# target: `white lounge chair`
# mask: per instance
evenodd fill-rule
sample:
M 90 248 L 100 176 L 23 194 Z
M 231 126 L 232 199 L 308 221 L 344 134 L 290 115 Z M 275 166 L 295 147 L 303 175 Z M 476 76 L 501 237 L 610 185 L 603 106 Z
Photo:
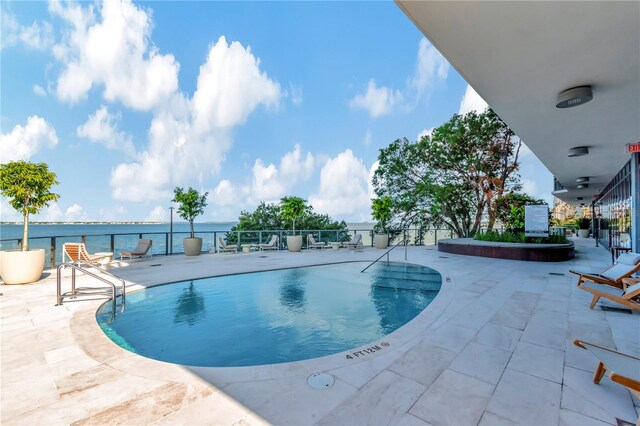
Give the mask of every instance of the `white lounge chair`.
M 268 244 L 259 244 L 259 248 L 261 251 L 268 250 L 278 250 L 278 236 L 274 234 Z
M 636 253 L 625 253 L 618 258 L 615 264 L 599 272 L 587 272 L 575 270 L 570 270 L 569 272 L 579 275 L 578 286 L 585 282 L 592 282 L 622 288 L 622 279 L 630 276 L 640 270 L 640 254 Z
M 224 240 L 223 237 L 217 237 L 218 247 L 218 253 L 229 252 L 237 253 L 238 249 L 237 245 L 227 245 Z
M 602 297 L 635 310 L 640 310 L 640 303 L 637 298 L 640 298 L 640 283 L 637 283 L 628 287 L 623 290 L 607 284 L 600 284 L 589 281 L 585 281 L 577 285 L 579 286 L 577 287 L 594 295 L 593 296 L 590 306 L 591 310 Z
M 110 260 L 112 252 L 108 255 L 92 255 L 87 252 L 86 247 L 84 243 L 63 243 L 63 264 L 65 261 L 65 257 L 68 257 L 73 263 L 80 262 L 86 262 L 96 264 L 102 263 Z
M 327 243 L 323 242 L 316 242 L 316 241 L 312 234 L 307 235 L 307 248 L 310 249 L 324 249 Z
M 343 242 L 343 247 L 348 248 L 352 248 L 354 249 L 363 247 L 362 239 L 362 235 L 360 234 L 355 234 L 350 242 Z
M 141 258 L 148 255 L 151 256 L 150 250 L 152 246 L 152 239 L 139 239 L 138 243 L 134 250 L 130 251 L 120 251 L 120 257 L 122 261 L 124 258 L 128 258 L 131 260 L 134 258 Z

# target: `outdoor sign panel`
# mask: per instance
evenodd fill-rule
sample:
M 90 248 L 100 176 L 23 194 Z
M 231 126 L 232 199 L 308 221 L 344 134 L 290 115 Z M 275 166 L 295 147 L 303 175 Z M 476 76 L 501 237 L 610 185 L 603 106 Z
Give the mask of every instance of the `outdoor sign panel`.
M 631 143 L 626 145 L 628 154 L 629 153 L 633 153 L 640 152 L 640 142 L 636 142 L 638 143 Z
M 548 205 L 529 205 L 525 206 L 525 236 L 530 237 L 548 237 L 549 233 L 548 220 Z

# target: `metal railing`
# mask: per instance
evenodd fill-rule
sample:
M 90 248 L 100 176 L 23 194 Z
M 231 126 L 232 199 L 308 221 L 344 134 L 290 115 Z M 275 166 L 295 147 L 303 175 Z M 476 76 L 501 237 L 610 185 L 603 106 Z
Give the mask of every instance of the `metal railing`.
M 29 248 L 44 249 L 46 254 L 46 266 L 51 269 L 64 262 L 61 256 L 63 244 L 67 242 L 81 242 L 86 244 L 89 252 L 114 252 L 114 258 L 118 257 L 119 251 L 132 249 L 136 244 L 138 239 L 148 238 L 153 240 L 152 255 L 162 255 L 183 254 L 182 242 L 172 236 L 189 236 L 189 231 L 175 231 L 173 232 L 135 232 L 113 233 L 81 234 L 29 237 Z M 256 244 L 266 243 L 272 235 L 279 235 L 279 249 L 286 248 L 286 235 L 292 235 L 292 230 L 258 230 L 236 231 L 226 230 L 204 231 L 197 231 L 195 235 L 203 238 L 203 247 L 205 251 L 218 248 L 217 237 L 222 236 L 226 239 L 233 239 L 235 244 Z M 318 242 L 335 242 L 348 241 L 355 233 L 361 233 L 364 246 L 373 246 L 374 232 L 373 228 L 356 228 L 354 229 L 326 230 L 296 230 L 296 234 L 305 236 L 312 233 Z M 408 241 L 408 245 L 436 245 L 439 239 L 446 238 L 455 238 L 453 231 L 446 229 L 418 228 L 409 228 L 403 231 L 403 235 Z M 4 250 L 22 248 L 22 238 L 5 238 L 0 240 L 0 249 Z
M 370 263 L 370 264 L 360 271 L 362 273 L 366 271 L 368 269 L 385 256 L 387 256 L 387 265 L 389 265 L 389 253 L 397 247 L 401 245 L 404 245 L 405 249 L 405 262 L 407 259 L 407 239 L 405 238 L 393 246 L 375 260 Z
M 104 275 L 120 282 L 121 312 L 124 311 L 126 304 L 126 284 L 125 280 L 89 262 L 70 262 L 61 264 L 57 267 L 56 292 L 56 306 L 62 305 L 65 298 L 75 299 L 82 296 L 111 295 L 112 307 L 112 314 L 110 322 L 115 318 L 117 307 L 117 300 L 118 292 L 115 283 L 101 275 Z M 80 272 L 109 285 L 109 287 L 76 287 L 76 270 Z M 72 272 L 71 281 L 71 291 L 62 293 L 62 271 L 67 268 L 70 268 Z M 98 271 L 96 274 L 88 269 L 91 268 Z

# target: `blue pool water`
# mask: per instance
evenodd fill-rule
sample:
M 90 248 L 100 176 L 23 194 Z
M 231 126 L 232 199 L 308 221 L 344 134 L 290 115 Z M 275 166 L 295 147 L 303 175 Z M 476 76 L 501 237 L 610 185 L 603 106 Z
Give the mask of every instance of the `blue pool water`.
M 126 311 L 110 322 L 112 305 L 105 303 L 98 312 L 97 319 L 102 329 L 114 342 L 126 349 L 147 357 L 173 363 L 196 366 L 243 366 L 282 363 L 329 355 L 373 342 L 409 322 L 434 299 L 441 286 L 441 275 L 431 268 L 403 263 L 378 263 L 364 273 L 359 272 L 368 263 L 362 262 L 336 264 L 208 278 L 153 287 L 127 295 Z

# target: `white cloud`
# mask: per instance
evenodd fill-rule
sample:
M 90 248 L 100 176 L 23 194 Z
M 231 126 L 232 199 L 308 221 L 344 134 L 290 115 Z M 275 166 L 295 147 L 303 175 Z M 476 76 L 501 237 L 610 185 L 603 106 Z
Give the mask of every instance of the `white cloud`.
M 260 105 L 272 106 L 278 103 L 281 92 L 278 83 L 269 79 L 258 67 L 260 61 L 252 55 L 250 48 L 243 48 L 239 42 L 227 43 L 225 38 L 221 37 L 216 44 L 212 45 L 206 62 L 201 66 L 196 90 L 191 100 L 181 93 L 174 94 L 163 107 L 156 110 L 149 130 L 149 144 L 146 150 L 137 154 L 137 162 L 119 164 L 113 169 L 110 182 L 113 196 L 116 200 L 145 201 L 170 197 L 170 186 L 188 184 L 197 180 L 200 184 L 206 178 L 218 173 L 222 162 L 232 143 L 229 130 L 245 121 L 250 113 Z
M 365 131 L 365 136 L 363 140 L 363 142 L 365 146 L 369 146 L 372 142 L 372 133 L 370 129 L 367 129 L 366 133 Z
M 431 87 L 438 81 L 443 81 L 447 79 L 448 73 L 450 66 L 444 57 L 440 53 L 426 38 L 422 38 L 419 44 L 418 56 L 415 73 L 410 82 L 409 86 L 415 90 L 419 96 L 427 89 Z
M 79 137 L 86 138 L 95 143 L 100 143 L 109 149 L 113 149 L 120 150 L 131 156 L 135 156 L 135 148 L 132 142 L 131 137 L 124 132 L 118 130 L 115 121 L 120 119 L 120 114 L 110 114 L 108 110 L 105 106 L 101 106 L 94 114 L 89 116 L 88 120 L 82 125 L 77 127 L 76 132 Z
M 86 9 L 77 4 L 68 4 L 64 6 L 55 0 L 50 3 L 50 11 L 68 23 L 72 28 L 66 31 L 62 41 L 54 46 L 53 52 L 56 58 L 65 66 L 58 78 L 56 90 L 59 99 L 74 103 L 86 97 L 89 90 L 96 85 L 104 85 L 103 97 L 110 102 L 121 101 L 125 106 L 141 110 L 148 110 L 164 101 L 177 90 L 179 65 L 172 55 L 161 55 L 157 48 L 149 42 L 152 26 L 151 18 L 144 10 L 135 6 L 128 0 L 112 0 L 89 5 Z M 99 17 L 94 13 L 94 9 L 99 9 Z
M 211 203 L 218 206 L 230 206 L 237 205 L 241 203 L 241 198 L 238 193 L 237 189 L 228 179 L 222 179 L 218 184 L 210 193 L 208 198 Z
M 29 27 L 18 23 L 14 16 L 2 10 L 0 25 L 0 48 L 4 48 L 21 44 L 28 48 L 40 50 L 48 48 L 52 45 L 53 40 L 52 33 L 52 28 L 50 24 L 46 22 L 38 22 L 34 21 Z
M 370 79 L 365 94 L 356 94 L 349 102 L 350 107 L 354 109 L 365 109 L 373 119 L 391 113 L 403 100 L 402 94 L 398 90 L 394 90 L 384 86 L 378 87 L 374 79 Z
M 66 221 L 82 221 L 87 220 L 87 216 L 82 206 L 76 203 L 67 208 L 64 215 Z
M 289 87 L 289 95 L 291 99 L 291 102 L 295 105 L 300 105 L 303 101 L 303 91 L 301 87 L 297 86 L 290 82 Z
M 419 141 L 425 136 L 430 136 L 434 133 L 432 132 L 436 129 L 434 127 L 427 129 L 423 129 L 422 131 L 418 133 L 417 137 L 417 141 Z
M 430 44 L 426 38 L 422 38 L 419 43 L 415 71 L 407 80 L 404 89 L 400 90 L 382 86 L 378 87 L 374 79 L 370 79 L 365 93 L 355 95 L 349 102 L 350 107 L 354 109 L 365 109 L 372 118 L 377 118 L 391 113 L 401 108 L 407 111 L 412 110 L 425 92 L 431 89 L 440 81 L 446 80 L 450 66 L 444 57 Z
M 21 222 L 23 219 L 22 214 L 13 208 L 5 197 L 0 197 L 0 216 L 2 219 L 2 221 L 11 222 Z
M 55 130 L 47 121 L 36 115 L 28 117 L 26 126 L 16 125 L 10 133 L 0 135 L 0 159 L 3 163 L 18 160 L 28 160 L 44 146 L 53 147 L 59 142 Z
M 46 92 L 44 88 L 37 84 L 33 85 L 33 91 L 37 96 L 41 96 L 42 97 L 46 96 Z
M 467 85 L 466 91 L 461 100 L 459 109 L 458 114 L 464 115 L 472 111 L 478 112 L 479 113 L 484 111 L 488 105 L 470 85 Z
M 252 178 L 250 184 L 243 189 L 248 198 L 249 204 L 254 204 L 261 201 L 270 202 L 276 202 L 282 197 L 288 194 L 291 189 L 299 182 L 309 179 L 313 173 L 315 161 L 313 155 L 309 152 L 303 156 L 300 145 L 296 144 L 293 150 L 283 155 L 278 166 L 271 164 L 265 165 L 260 158 L 257 158 L 252 169 Z
M 168 215 L 167 211 L 163 207 L 158 205 L 153 208 L 150 212 L 144 219 L 144 221 L 151 222 L 166 222 L 168 217 Z
M 368 169 L 360 158 L 356 157 L 351 150 L 347 149 L 333 158 L 327 160 L 320 172 L 320 184 L 317 193 L 310 196 L 308 200 L 317 212 L 351 220 L 370 220 L 370 206 L 373 195 L 371 183 L 371 178 L 377 166 L 377 162 Z
M 212 124 L 223 129 L 232 127 L 245 122 L 249 114 L 260 104 L 271 106 L 277 104 L 281 94 L 280 86 L 259 69 L 260 60 L 252 55 L 250 47 L 245 48 L 237 41 L 227 44 L 225 36 L 221 36 L 211 48 L 207 60 L 200 68 L 197 84 L 197 89 L 193 97 L 194 113 L 194 125 L 199 132 L 206 132 L 210 130 Z
M 57 202 L 52 202 L 46 209 L 44 213 L 43 221 L 54 222 L 62 221 L 64 218 L 64 214 L 59 206 Z

